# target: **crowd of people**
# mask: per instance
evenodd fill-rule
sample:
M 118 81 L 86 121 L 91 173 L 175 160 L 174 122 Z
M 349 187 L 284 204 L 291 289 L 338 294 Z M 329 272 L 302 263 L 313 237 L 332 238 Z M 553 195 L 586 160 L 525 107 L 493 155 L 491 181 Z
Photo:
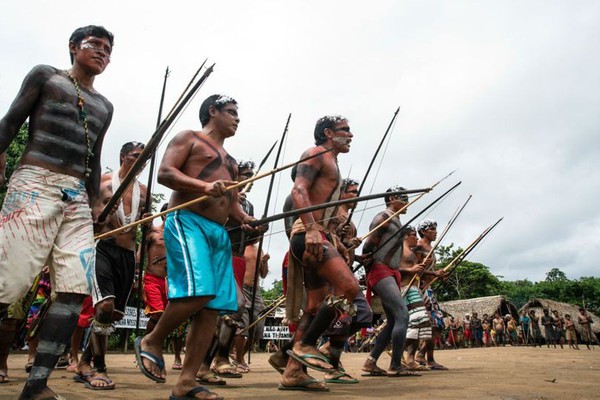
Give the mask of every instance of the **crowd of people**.
M 584 308 L 580 308 L 576 319 L 566 312 L 561 316 L 558 310 L 543 309 L 543 315 L 538 317 L 535 310 L 522 311 L 518 321 L 510 313 L 502 316 L 497 312 L 492 316 L 484 313 L 480 319 L 477 312 L 468 313 L 461 319 L 452 316 L 444 318 L 439 310 L 434 311 L 436 322 L 442 330 L 442 335 L 436 342 L 436 347 L 443 349 L 450 349 L 478 347 L 504 346 L 508 344 L 512 346 L 525 345 L 555 347 L 559 346 L 563 348 L 565 344 L 570 348 L 579 350 L 579 343 L 584 343 L 588 348 L 598 341 L 591 328 L 592 319 Z M 575 326 L 580 326 L 580 334 Z
M 61 399 L 47 384 L 48 378 L 70 343 L 70 368 L 76 381 L 95 391 L 113 390 L 118 386 L 109 374 L 108 339 L 115 329 L 115 322 L 122 318 L 139 269 L 145 271 L 142 280 L 146 315 L 150 316 L 145 335 L 134 339 L 137 367 L 149 380 L 166 383 L 165 341 L 174 335 L 176 355 L 172 368 L 179 371 L 169 400 L 222 398 L 205 385 L 222 385 L 251 371 L 244 356 L 260 334 L 264 306 L 257 288 L 258 279 L 267 275 L 269 257 L 257 244 L 269 227 L 256 220 L 247 196 L 256 170 L 253 162 L 235 160 L 225 149 L 225 142 L 235 135 L 240 122 L 237 100 L 219 93 L 205 98 L 199 110 L 201 129 L 184 130 L 170 139 L 158 170 L 158 182 L 173 191 L 158 224 L 150 224 L 149 189 L 135 178 L 147 149 L 141 142 L 125 142 L 120 151 L 120 166 L 113 172 L 101 174 L 101 151 L 113 114 L 113 105 L 93 87 L 96 76 L 104 71 L 111 59 L 114 36 L 100 25 L 75 29 L 68 42 L 72 66 L 67 71 L 44 65 L 32 68 L 6 115 L 0 121 L 0 181 L 3 185 L 7 148 L 29 117 L 28 141 L 19 165 L 11 177 L 0 219 L 0 383 L 8 381 L 7 357 L 25 310 L 32 313 L 26 320 L 27 337 L 32 353 L 27 366 L 31 370 L 20 399 Z M 349 152 L 353 136 L 347 117 L 327 114 L 316 122 L 313 135 L 315 144 L 306 150 L 292 170 L 293 185 L 285 205 L 287 232 L 290 244 L 283 272 L 286 296 L 286 321 L 294 337 L 279 347 L 270 346 L 269 364 L 280 373 L 279 390 L 329 391 L 329 384 L 356 384 L 360 381 L 343 368 L 341 358 L 349 339 L 374 324 L 370 302 L 374 294 L 381 299 L 386 318 L 369 340 L 372 345 L 362 368 L 363 376 L 421 376 L 420 371 L 448 369 L 435 361 L 436 344 L 467 342 L 487 344 L 518 341 L 518 327 L 532 326 L 521 335 L 529 342 L 529 330 L 537 343 L 538 318 L 530 316 L 528 324 L 496 316 L 478 321 L 477 316 L 440 325 L 433 311 L 439 307 L 430 284 L 446 278 L 448 271 L 436 266 L 437 222 L 425 218 L 414 227 L 399 221 L 410 205 L 407 190 L 395 184 L 382 194 L 384 206 L 371 222 L 369 232 L 360 238 L 351 217 L 361 188 L 360 181 L 342 177 L 337 158 Z M 366 270 L 367 293 L 363 293 L 352 268 L 356 261 Z M 378 367 L 379 357 L 390 347 L 391 362 L 387 368 Z M 555 320 L 541 319 L 547 336 L 556 329 Z M 143 243 L 138 244 L 138 228 L 143 222 L 148 233 Z M 309 370 L 325 373 L 322 381 L 309 375 Z M 565 316 L 563 327 L 569 340 L 570 319 Z M 180 355 L 185 337 L 185 356 Z M 361 255 L 354 250 L 363 243 Z M 349 202 L 332 205 L 337 199 Z

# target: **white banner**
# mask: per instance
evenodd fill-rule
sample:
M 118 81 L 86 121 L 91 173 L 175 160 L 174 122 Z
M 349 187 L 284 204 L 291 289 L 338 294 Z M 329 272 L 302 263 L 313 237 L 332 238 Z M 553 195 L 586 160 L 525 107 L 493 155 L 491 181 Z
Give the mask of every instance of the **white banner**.
M 137 311 L 136 307 L 131 307 L 127 306 L 125 310 L 125 316 L 121 320 L 116 322 L 115 327 L 117 328 L 136 329 Z M 144 312 L 141 308 L 140 313 L 140 329 L 146 329 L 147 323 L 149 319 L 144 313 Z
M 274 340 L 287 339 L 292 338 L 289 331 L 288 326 L 265 326 L 264 329 L 262 338 L 266 340 Z

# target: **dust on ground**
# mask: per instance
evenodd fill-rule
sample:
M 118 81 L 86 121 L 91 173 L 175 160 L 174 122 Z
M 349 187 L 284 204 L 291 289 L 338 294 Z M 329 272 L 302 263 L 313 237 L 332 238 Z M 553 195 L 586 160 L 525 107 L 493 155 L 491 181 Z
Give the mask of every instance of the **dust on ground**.
M 449 371 L 424 371 L 421 377 L 360 377 L 361 367 L 368 353 L 345 353 L 342 358 L 345 369 L 352 375 L 360 379 L 359 384 L 329 384 L 330 392 L 320 393 L 277 390 L 280 375 L 268 365 L 266 353 L 252 353 L 251 373 L 244 375 L 242 379 L 227 379 L 227 386 L 215 386 L 209 387 L 227 399 L 309 399 L 316 395 L 324 399 L 407 399 L 411 398 L 432 399 L 499 399 L 504 400 L 541 399 L 546 400 L 557 399 L 600 399 L 600 349 L 587 350 L 584 345 L 580 351 L 568 349 L 517 347 L 498 347 L 436 351 L 436 361 L 448 367 Z M 167 399 L 171 393 L 170 386 L 175 382 L 178 372 L 168 369 L 167 384 L 157 384 L 144 377 L 135 364 L 133 354 L 109 354 L 107 360 L 109 375 L 116 382 L 117 388 L 111 391 L 93 391 L 72 380 L 72 374 L 60 369 L 53 372 L 48 384 L 57 393 L 68 399 Z M 0 399 L 17 399 L 27 376 L 23 368 L 26 362 L 26 354 L 11 354 L 8 361 L 10 382 L 0 385 Z M 389 356 L 382 354 L 378 365 L 385 368 L 389 365 Z M 173 355 L 166 353 L 165 358 L 168 368 L 173 360 Z M 311 375 L 321 380 L 324 374 L 313 371 Z

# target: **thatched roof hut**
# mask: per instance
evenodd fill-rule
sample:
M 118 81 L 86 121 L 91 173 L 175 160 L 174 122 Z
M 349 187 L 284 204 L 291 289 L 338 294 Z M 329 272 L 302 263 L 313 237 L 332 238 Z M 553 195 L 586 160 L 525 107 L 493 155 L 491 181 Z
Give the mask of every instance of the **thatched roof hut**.
M 548 308 L 551 312 L 554 310 L 558 310 L 560 316 L 564 316 L 566 313 L 570 314 L 572 319 L 575 323 L 575 327 L 579 335 L 581 335 L 581 326 L 577 322 L 577 317 L 579 314 L 579 306 L 555 301 L 547 299 L 535 298 L 525 304 L 518 312 L 527 311 L 528 313 L 531 309 L 535 310 L 536 316 L 541 317 L 543 314 L 543 309 Z M 600 317 L 588 311 L 587 312 L 591 317 L 593 322 L 591 326 L 592 330 L 596 336 L 596 337 L 600 339 Z M 541 329 L 543 335 L 545 329 Z
M 508 301 L 505 296 L 497 295 L 499 296 L 491 296 L 469 299 L 444 302 L 440 302 L 440 309 L 444 312 L 459 320 L 464 320 L 465 314 L 473 315 L 473 312 L 477 312 L 480 319 L 485 313 L 492 317 L 497 311 L 503 316 L 509 314 L 518 320 L 518 311 L 515 305 Z

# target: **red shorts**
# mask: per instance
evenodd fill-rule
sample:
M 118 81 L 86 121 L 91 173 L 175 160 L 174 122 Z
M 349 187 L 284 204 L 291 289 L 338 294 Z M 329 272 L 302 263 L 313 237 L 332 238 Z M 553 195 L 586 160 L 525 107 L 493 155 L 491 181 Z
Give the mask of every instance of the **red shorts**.
M 166 281 L 165 277 L 160 277 L 150 273 L 145 273 L 143 279 L 143 298 L 145 305 L 144 313 L 148 316 L 154 314 L 163 312 L 168 302 L 167 298 Z
M 243 287 L 243 282 L 246 269 L 246 263 L 243 257 L 236 256 L 232 256 L 232 261 L 234 277 L 237 284 L 240 289 L 244 288 Z
M 77 326 L 81 328 L 85 328 L 89 327 L 92 320 L 95 314 L 95 310 L 93 306 L 92 297 L 87 295 L 84 299 L 81 311 L 78 319 Z
M 392 276 L 394 277 L 399 288 L 401 288 L 401 275 L 399 271 L 382 264 L 373 264 L 369 269 L 367 276 L 367 292 L 366 296 L 369 304 L 371 303 L 371 291 L 374 286 L 381 280 L 387 277 Z
M 467 340 L 472 339 L 472 331 L 470 330 L 464 330 L 463 333 L 464 338 Z

